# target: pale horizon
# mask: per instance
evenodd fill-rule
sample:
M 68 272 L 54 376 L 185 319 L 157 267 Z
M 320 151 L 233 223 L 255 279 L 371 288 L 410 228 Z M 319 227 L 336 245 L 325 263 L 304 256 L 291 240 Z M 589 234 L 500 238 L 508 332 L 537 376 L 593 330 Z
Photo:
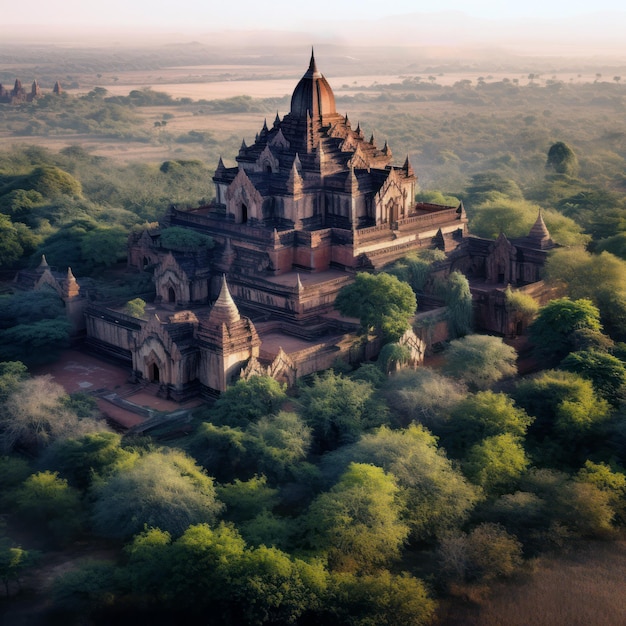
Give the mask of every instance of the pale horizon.
M 229 45 L 236 47 L 291 44 L 306 39 L 307 45 L 323 43 L 376 46 L 484 45 L 531 49 L 569 46 L 572 51 L 626 53 L 623 35 L 626 24 L 626 12 L 621 3 L 613 0 L 599 0 L 591 5 L 581 0 L 545 2 L 530 0 L 524 3 L 515 2 L 439 0 L 435 9 L 432 2 L 401 0 L 388 4 L 366 0 L 356 3 L 341 3 L 319 0 L 313 12 L 309 5 L 296 6 L 292 1 L 276 0 L 271 7 L 247 0 L 229 4 L 214 1 L 180 0 L 176 3 L 141 0 L 110 0 L 106 3 L 86 3 L 82 0 L 65 0 L 62 13 L 53 4 L 39 0 L 26 0 L 3 7 L 3 42 L 46 42 L 124 45 L 135 43 L 197 41 L 204 44 Z

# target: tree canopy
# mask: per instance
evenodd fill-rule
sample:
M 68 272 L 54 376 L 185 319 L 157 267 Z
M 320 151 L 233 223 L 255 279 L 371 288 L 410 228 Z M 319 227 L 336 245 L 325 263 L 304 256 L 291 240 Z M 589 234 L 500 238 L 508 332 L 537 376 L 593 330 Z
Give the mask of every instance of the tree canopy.
M 327 553 L 331 567 L 340 571 L 365 571 L 388 564 L 400 556 L 400 549 L 408 534 L 409 528 L 400 518 L 400 504 L 398 498 L 398 488 L 395 478 L 379 467 L 358 463 L 351 463 L 331 490 L 318 496 L 311 505 L 307 516 L 308 538 L 312 546 Z
M 223 507 L 217 498 L 213 481 L 188 457 L 179 451 L 165 452 L 149 452 L 140 457 L 132 467 L 119 471 L 93 487 L 93 523 L 95 531 L 101 536 L 127 538 L 140 531 L 145 525 L 157 527 L 179 537 L 190 524 L 206 522 L 213 523 Z
M 504 343 L 501 338 L 487 335 L 479 335 L 475 334 L 451 341 L 444 354 L 445 358 L 444 372 L 451 377 L 466 382 L 471 389 L 485 389 L 502 378 L 513 375 L 517 372 L 516 362 L 517 354 L 514 348 Z
M 358 318 L 365 331 L 374 330 L 382 333 L 386 340 L 392 342 L 400 338 L 410 326 L 410 320 L 417 308 L 417 303 L 414 292 L 408 284 L 402 282 L 395 276 L 384 273 L 377 274 L 357 273 L 354 283 L 343 287 L 338 294 L 334 304 L 335 308 L 344 315 Z
M 561 298 L 550 301 L 540 309 L 537 317 L 529 329 L 531 341 L 533 342 L 535 353 L 538 358 L 549 363 L 556 364 L 566 356 L 574 347 L 574 332 L 579 330 L 588 329 L 597 331 L 601 330 L 599 309 L 588 299 L 571 300 L 567 298 Z

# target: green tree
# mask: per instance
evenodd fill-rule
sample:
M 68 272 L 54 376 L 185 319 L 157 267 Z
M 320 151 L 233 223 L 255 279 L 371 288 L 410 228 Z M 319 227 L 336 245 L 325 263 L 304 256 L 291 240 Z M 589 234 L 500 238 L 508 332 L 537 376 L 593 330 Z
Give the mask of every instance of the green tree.
M 0 510 L 9 510 L 13 504 L 14 498 L 14 492 L 32 472 L 29 463 L 24 459 L 19 456 L 12 455 L 10 456 L 0 456 Z M 3 529 L 0 524 L 0 531 Z
M 392 430 L 384 426 L 374 432 L 363 435 L 357 442 L 326 455 L 323 460 L 323 469 L 326 476 L 336 479 L 351 463 L 372 463 L 396 478 L 402 491 L 401 495 L 403 503 L 402 518 L 410 526 L 412 539 L 419 541 L 430 540 L 463 523 L 477 501 L 476 490 L 453 465 L 442 450 L 438 448 L 437 439 L 421 426 L 412 425 L 403 430 Z
M 458 271 L 454 271 L 448 277 L 444 289 L 444 298 L 447 309 L 446 313 L 450 335 L 454 337 L 462 337 L 471 332 L 473 325 L 473 313 L 472 296 L 470 290 L 469 283 L 466 277 Z
M 213 529 L 206 524 L 191 525 L 173 544 L 171 552 L 172 566 L 171 575 L 164 580 L 168 594 L 175 598 L 177 606 L 181 608 L 193 608 L 197 611 L 213 605 L 213 610 L 225 610 L 231 599 L 231 590 L 228 583 L 235 564 L 242 559 L 246 548 L 244 540 L 234 527 L 222 523 Z
M 600 320 L 607 331 L 615 340 L 622 341 L 626 338 L 626 284 L 623 277 L 626 272 L 626 262 L 606 252 L 596 255 L 591 255 L 581 248 L 565 250 L 557 250 L 551 255 L 546 264 L 546 277 L 549 282 L 566 286 L 567 292 L 571 298 L 590 299 L 600 311 Z
M 162 230 L 160 234 L 159 242 L 161 246 L 166 249 L 172 249 L 176 250 L 185 249 L 196 249 L 200 248 L 211 249 L 214 247 L 214 241 L 210 236 L 182 227 L 170 227 Z
M 495 393 L 491 391 L 484 391 L 468 396 L 455 405 L 451 411 L 449 425 L 451 432 L 443 438 L 448 448 L 459 456 L 463 456 L 465 451 L 485 438 L 505 434 L 509 434 L 516 438 L 523 438 L 533 419 L 522 409 L 516 406 L 510 397 L 503 393 Z
M 391 372 L 399 369 L 410 361 L 411 355 L 410 349 L 406 346 L 395 343 L 388 343 L 383 346 L 379 354 L 377 362 L 382 371 L 388 374 Z
M 247 479 L 253 476 L 257 471 L 256 464 L 250 464 L 250 458 L 249 451 L 252 446 L 252 439 L 243 429 L 226 426 L 216 426 L 211 423 L 204 422 L 198 426 L 196 433 L 192 435 L 186 444 L 186 448 L 194 459 L 204 467 L 210 475 L 215 477 L 219 482 L 228 482 L 236 478 Z
M 573 348 L 573 333 L 578 330 L 589 329 L 599 331 L 601 327 L 598 308 L 589 300 L 581 299 L 573 301 L 568 298 L 559 298 L 551 301 L 541 308 L 537 317 L 529 329 L 531 341 L 534 345 L 535 354 L 540 361 L 555 364 L 561 361 Z
M 4 360 L 19 360 L 29 365 L 38 365 L 56 360 L 62 349 L 69 347 L 69 339 L 71 328 L 71 324 L 68 319 L 59 317 L 55 319 L 46 319 L 28 324 L 19 324 L 13 327 L 0 331 L 0 358 Z
M 333 449 L 347 442 L 354 441 L 363 430 L 370 426 L 367 422 L 369 404 L 373 394 L 373 389 L 368 383 L 352 380 L 329 370 L 320 375 L 314 375 L 311 385 L 300 387 L 300 399 L 303 417 L 312 429 L 315 437 L 322 450 Z
M 103 610 L 113 605 L 118 590 L 118 586 L 115 565 L 109 561 L 99 560 L 92 560 L 81 564 L 78 568 L 67 571 L 54 579 L 51 592 L 55 607 L 82 615 L 96 613 L 101 614 Z
M 525 327 L 533 321 L 539 309 L 539 305 L 535 299 L 530 295 L 518 290 L 512 290 L 509 284 L 505 292 L 506 303 L 506 307 L 510 317 L 515 324 L 520 323 Z
M 611 533 L 614 514 L 611 508 L 609 494 L 590 482 L 576 480 L 561 472 L 545 469 L 532 470 L 524 477 L 521 486 L 524 491 L 529 491 L 537 495 L 544 503 L 544 523 L 550 525 L 559 524 L 565 527 L 570 533 L 580 537 L 605 537 Z
M 128 234 L 126 229 L 121 226 L 108 226 L 106 227 L 99 227 L 89 231 L 81 238 L 80 245 L 81 257 L 84 262 L 90 266 L 99 267 L 103 266 L 108 267 L 126 259 Z
M 247 431 L 250 437 L 250 452 L 255 458 L 260 471 L 279 480 L 285 478 L 289 469 L 306 457 L 312 442 L 311 429 L 297 413 L 281 411 L 277 414 L 261 417 L 258 422 L 249 424 Z
M 10 582 L 16 582 L 19 586 L 21 574 L 36 563 L 38 556 L 35 552 L 25 550 L 19 546 L 14 545 L 7 537 L 0 537 L 0 581 L 4 583 L 6 596 L 8 597 L 10 593 Z
M 172 565 L 171 534 L 156 528 L 145 528 L 143 531 L 134 536 L 131 542 L 125 546 L 124 550 L 127 562 L 121 577 L 124 582 L 132 591 L 135 604 L 152 606 L 161 603 L 165 604 L 168 595 L 168 581 L 172 571 Z
M 68 485 L 67 481 L 60 478 L 56 472 L 45 471 L 34 474 L 25 480 L 22 486 L 16 493 L 16 501 L 19 515 L 26 521 L 45 525 L 57 540 L 66 540 L 77 534 L 81 529 L 84 517 L 81 501 L 78 491 Z
M 465 474 L 476 484 L 480 486 L 489 494 L 510 490 L 528 467 L 529 461 L 519 438 L 509 433 L 488 437 L 470 448 L 463 466 Z
M 150 452 L 141 457 L 132 468 L 117 472 L 105 481 L 94 486 L 93 527 L 100 536 L 125 538 L 137 533 L 146 525 L 159 528 L 179 537 L 190 524 L 205 522 L 213 523 L 224 506 L 217 499 L 212 477 L 207 477 L 192 460 L 179 451 L 164 452 Z
M 626 396 L 626 365 L 619 359 L 609 354 L 593 350 L 594 351 L 579 351 L 570 353 L 561 363 L 559 367 L 566 371 L 577 373 L 590 380 L 598 394 L 615 406 L 619 405 Z
M 400 520 L 400 507 L 398 499 L 398 488 L 394 478 L 377 466 L 355 463 L 351 463 L 333 488 L 317 497 L 311 505 L 307 516 L 308 540 L 313 548 L 326 553 L 331 567 L 336 570 L 368 572 L 372 569 L 386 565 L 400 556 L 400 550 L 409 532 L 408 526 Z
M 537 438 L 552 433 L 565 441 L 575 441 L 586 435 L 591 428 L 609 417 L 609 405 L 605 400 L 598 398 L 590 381 L 577 374 L 556 370 L 549 370 L 518 383 L 513 393 L 516 402 L 536 418 L 532 431 Z
M 444 252 L 440 250 L 430 250 L 426 249 L 404 257 L 395 262 L 392 267 L 388 269 L 388 273 L 409 284 L 415 293 L 421 292 L 424 288 L 427 282 L 434 263 L 445 260 L 446 257 Z
M 374 330 L 382 333 L 385 339 L 390 342 L 397 341 L 410 327 L 410 319 L 414 315 L 417 305 L 415 295 L 409 285 L 400 281 L 394 276 L 384 273 L 377 274 L 357 273 L 354 283 L 341 288 L 333 306 L 343 315 L 359 318 L 364 331 Z
M 229 585 L 231 609 L 231 618 L 223 623 L 268 624 L 295 624 L 304 613 L 314 611 L 321 606 L 325 594 L 327 579 L 327 574 L 320 562 L 309 563 L 293 558 L 276 548 L 263 546 L 245 551 L 240 559 L 235 562 L 229 576 Z
M 486 389 L 504 377 L 511 376 L 517 372 L 516 361 L 517 354 L 514 348 L 504 343 L 501 338 L 487 335 L 478 335 L 474 334 L 454 340 L 449 345 L 444 353 L 445 359 L 444 372 L 449 376 L 465 382 L 473 390 Z
M 0 213 L 0 267 L 5 268 L 11 268 L 21 258 L 24 253 L 24 249 L 20 242 L 20 237 L 17 229 L 8 216 Z
M 622 468 L 615 469 L 604 463 L 597 463 L 587 460 L 576 476 L 577 480 L 591 484 L 608 495 L 608 501 L 615 515 L 614 520 L 621 525 L 626 524 L 626 475 Z
M 596 242 L 594 246 L 594 251 L 598 253 L 606 251 L 623 260 L 626 260 L 626 232 L 619 232 L 619 233 L 609 236 Z
M 143 318 L 145 314 L 146 303 L 143 299 L 139 298 L 135 298 L 127 302 L 125 306 L 125 312 L 132 317 Z
M 466 388 L 461 384 L 428 367 L 421 367 L 415 370 L 402 370 L 389 377 L 383 390 L 387 402 L 401 425 L 406 426 L 412 421 L 421 422 L 433 430 L 438 430 L 445 420 L 445 414 L 466 396 Z
M 555 143 L 549 148 L 546 164 L 546 169 L 554 172 L 557 174 L 561 174 L 569 176 L 576 176 L 578 172 L 578 160 L 573 150 L 565 143 L 560 141 Z
M 495 238 L 503 233 L 510 238 L 523 237 L 527 236 L 536 220 L 540 209 L 553 240 L 558 243 L 567 246 L 586 244 L 589 240 L 589 236 L 583 233 L 580 225 L 572 219 L 553 209 L 544 209 L 536 203 L 523 200 L 516 200 L 504 197 L 496 197 L 474 206 L 475 213 L 470 222 L 471 232 L 482 237 Z
M 23 292 L 0 297 L 0 360 L 18 360 L 30 365 L 48 362 L 57 358 L 60 350 L 68 345 L 71 325 L 67 318 L 62 300 L 51 288 L 35 292 Z
M 28 377 L 28 369 L 22 362 L 16 361 L 9 361 L 7 362 L 0 362 L 0 403 L 4 405 L 9 396 L 18 389 L 20 383 Z
M 440 560 L 443 572 L 452 578 L 460 578 L 470 580 L 489 581 L 510 576 L 518 570 L 522 563 L 522 547 L 517 538 L 508 533 L 505 528 L 497 524 L 489 523 L 482 523 L 467 534 L 449 535 L 442 540 L 439 551 Z
M 271 510 L 278 502 L 278 489 L 270 487 L 265 476 L 256 476 L 244 482 L 236 478 L 235 482 L 217 486 L 217 493 L 219 498 L 226 506 L 225 516 L 235 523 L 240 523 L 245 520 L 249 520 L 265 511 Z
M 466 191 L 469 195 L 467 199 L 470 206 L 475 206 L 486 201 L 496 198 L 504 197 L 519 200 L 523 198 L 522 192 L 516 182 L 503 176 L 496 172 L 481 172 L 473 175 Z
M 370 575 L 356 575 L 352 573 L 334 573 L 331 577 L 329 587 L 329 598 L 326 610 L 327 616 L 322 612 L 323 623 L 336 624 L 349 624 L 353 626 L 396 626 L 400 624 L 407 626 L 424 626 L 432 623 L 436 605 L 423 582 L 407 573 L 395 575 L 386 570 L 382 570 Z
M 42 464 L 60 472 L 75 487 L 84 491 L 95 481 L 106 478 L 117 471 L 123 471 L 132 467 L 138 457 L 137 453 L 124 449 L 121 445 L 121 435 L 111 432 L 95 432 L 76 438 L 67 438 L 56 442 L 48 448 L 43 456 Z
M 49 165 L 42 165 L 35 168 L 26 178 L 23 182 L 25 188 L 33 189 L 41 194 L 45 198 L 51 199 L 63 195 L 78 197 L 82 196 L 82 187 L 79 181 L 70 174 L 55 166 Z
M 239 380 L 220 395 L 211 414 L 212 420 L 219 424 L 231 426 L 240 426 L 244 427 L 251 421 L 256 421 L 263 416 L 277 412 L 286 397 L 285 387 L 272 378 L 263 376 L 253 376 L 247 380 Z

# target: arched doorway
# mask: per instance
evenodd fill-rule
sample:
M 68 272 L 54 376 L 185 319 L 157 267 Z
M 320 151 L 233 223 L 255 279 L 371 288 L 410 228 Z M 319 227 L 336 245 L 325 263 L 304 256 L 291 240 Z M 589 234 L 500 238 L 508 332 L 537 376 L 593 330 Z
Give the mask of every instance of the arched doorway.
M 169 287 L 168 290 L 168 302 L 171 303 L 175 303 L 176 301 L 176 295 L 175 291 L 173 287 Z
M 148 267 L 149 263 L 149 262 L 148 258 L 144 256 L 143 259 L 143 269 L 146 269 Z
M 160 370 L 157 364 L 153 363 L 149 368 L 149 374 L 150 382 L 154 382 L 156 383 L 160 382 Z
M 242 202 L 241 207 L 241 223 L 243 224 L 247 223 L 248 219 L 248 208 L 246 204 Z

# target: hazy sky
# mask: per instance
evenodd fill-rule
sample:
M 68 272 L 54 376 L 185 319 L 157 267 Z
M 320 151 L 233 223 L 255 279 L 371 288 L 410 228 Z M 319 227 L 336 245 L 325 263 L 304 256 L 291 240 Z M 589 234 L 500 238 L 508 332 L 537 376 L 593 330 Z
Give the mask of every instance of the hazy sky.
M 503 0 L 395 0 L 388 2 L 376 0 L 272 0 L 268 3 L 255 0 L 66 0 L 57 3 L 47 0 L 7 0 L 2 8 L 3 32 L 13 25 L 54 26 L 60 27 L 81 25 L 88 30 L 104 27 L 169 30 L 196 32 L 227 29 L 275 28 L 282 30 L 304 30 L 313 22 L 318 24 L 327 19 L 333 21 L 347 19 L 373 20 L 386 16 L 410 13 L 429 13 L 447 11 L 460 11 L 475 17 L 498 19 L 507 18 L 551 18 L 561 16 L 572 16 L 601 11 L 624 11 L 623 0 Z

